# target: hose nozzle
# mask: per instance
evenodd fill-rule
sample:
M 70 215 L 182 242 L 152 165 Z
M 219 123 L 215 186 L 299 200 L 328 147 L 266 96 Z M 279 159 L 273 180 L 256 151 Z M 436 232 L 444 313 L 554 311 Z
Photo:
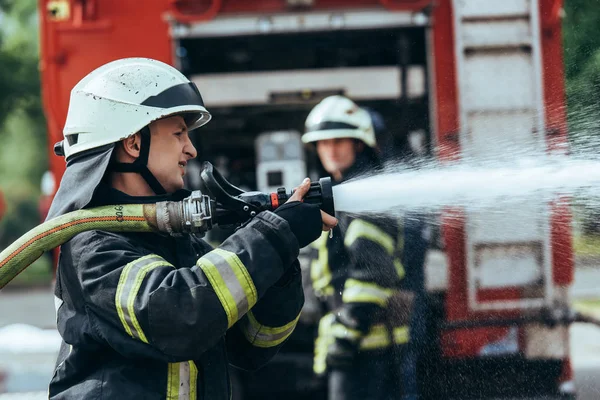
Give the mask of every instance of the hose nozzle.
M 304 199 L 305 203 L 318 205 L 320 209 L 329 214 L 334 215 L 335 211 L 331 178 L 325 177 L 315 182 L 311 182 L 310 188 Z M 273 193 L 270 195 L 271 205 L 271 209 L 275 209 L 288 200 L 293 195 L 294 191 L 290 193 L 286 193 L 286 189 L 282 187 L 277 190 L 277 193 Z

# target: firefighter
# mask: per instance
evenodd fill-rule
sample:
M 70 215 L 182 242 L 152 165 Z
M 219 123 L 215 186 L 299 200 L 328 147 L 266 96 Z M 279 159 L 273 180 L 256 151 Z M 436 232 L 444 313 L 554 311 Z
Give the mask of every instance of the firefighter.
M 400 397 L 400 376 L 402 351 L 409 339 L 409 323 L 412 293 L 400 290 L 405 271 L 402 261 L 402 224 L 390 219 L 358 217 L 339 214 L 340 224 L 334 228 L 332 238 L 325 234 L 311 246 L 317 249 L 310 267 L 313 289 L 327 311 L 320 321 L 318 336 L 316 340 L 314 369 L 317 374 L 328 374 L 329 398 L 334 400 L 363 399 L 388 399 Z M 331 96 L 321 101 L 309 114 L 306 121 L 306 132 L 302 138 L 305 143 L 314 143 L 322 166 L 338 184 L 348 179 L 380 168 L 376 147 L 376 137 L 371 114 L 344 96 Z
M 62 246 L 55 288 L 58 328 L 63 340 L 49 389 L 50 399 L 230 399 L 228 363 L 244 369 L 255 369 L 271 358 L 294 329 L 304 299 L 297 256 L 300 248 L 315 240 L 323 229 L 330 229 L 336 222 L 335 218 L 322 214 L 318 207 L 300 202 L 310 183 L 306 179 L 289 201 L 275 212 L 261 212 L 216 249 L 191 234 L 177 237 L 154 233 L 110 233 L 100 230 L 81 233 Z M 72 89 L 63 142 L 55 147 L 57 153 L 66 156 L 67 168 L 47 218 L 90 207 L 114 204 L 116 214 L 122 204 L 153 203 L 166 200 L 179 201 L 190 194 L 182 188 L 186 164 L 198 154 L 190 139 L 190 132 L 209 122 L 211 117 L 196 86 L 170 65 L 150 59 L 133 58 L 114 61 L 94 70 Z

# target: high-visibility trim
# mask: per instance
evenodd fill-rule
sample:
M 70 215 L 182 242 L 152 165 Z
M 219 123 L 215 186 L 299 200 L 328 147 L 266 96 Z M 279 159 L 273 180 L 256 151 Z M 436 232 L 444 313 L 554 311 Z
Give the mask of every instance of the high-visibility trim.
M 166 400 L 179 400 L 179 392 L 180 372 L 180 368 L 179 363 L 168 363 L 167 391 Z
M 410 338 L 410 331 L 408 326 L 402 326 L 400 327 L 396 327 L 393 329 L 394 339 L 394 343 L 397 344 L 404 344 L 409 342 Z
M 237 255 L 232 252 L 217 248 L 198 259 L 197 264 L 200 267 L 207 277 L 219 299 L 227 316 L 228 324 L 228 329 L 232 326 L 255 305 L 258 299 L 257 291 L 248 271 Z
M 147 273 L 154 269 L 162 266 L 173 267 L 173 265 L 168 262 L 163 258 L 155 254 L 151 254 L 140 258 L 126 265 L 121 273 L 115 297 L 115 303 L 118 315 L 126 332 L 132 337 L 147 343 L 149 343 L 140 325 L 135 312 L 135 300 Z
M 378 244 L 384 248 L 389 255 L 393 255 L 395 250 L 394 238 L 375 225 L 360 219 L 355 219 L 350 224 L 347 229 L 344 239 L 344 246 L 349 247 L 357 240 L 363 238 Z
M 393 294 L 393 290 L 382 287 L 374 283 L 369 283 L 353 279 L 346 280 L 342 300 L 345 303 L 365 303 L 376 304 L 382 307 L 385 307 L 389 298 Z
M 373 326 L 367 335 L 362 338 L 360 346 L 360 349 L 365 350 L 372 350 L 385 348 L 390 346 L 390 331 L 383 325 L 379 324 Z M 393 340 L 396 345 L 408 343 L 409 339 L 409 330 L 408 326 L 402 326 L 393 328 Z
M 198 371 L 197 367 L 193 361 L 186 361 L 188 362 L 172 363 L 168 363 L 167 390 L 166 400 L 197 400 L 197 381 Z
M 406 273 L 406 272 L 402 263 L 400 260 L 401 259 L 396 258 L 393 263 L 394 267 L 399 278 L 399 279 L 403 279 L 405 277 Z
M 335 322 L 335 314 L 329 313 L 321 318 L 318 329 L 318 335 L 315 344 L 313 370 L 315 373 L 320 375 L 326 373 L 326 360 L 329 347 L 335 342 L 336 338 L 348 338 L 339 333 L 345 334 L 344 330 L 352 331 Z M 391 343 L 390 339 L 391 335 L 387 327 L 383 324 L 377 324 L 372 326 L 368 333 L 360 338 L 360 349 L 364 351 L 383 349 L 390 347 Z M 410 338 L 409 333 L 409 329 L 406 325 L 393 328 L 393 341 L 395 345 L 407 344 Z
M 330 296 L 334 294 L 334 290 L 331 284 L 332 276 L 329 265 L 329 257 L 327 245 L 327 241 L 329 234 L 328 232 L 323 232 L 319 239 L 318 239 L 311 244 L 311 247 L 315 248 L 318 252 L 318 258 L 312 261 L 310 271 L 313 289 L 318 297 Z
M 315 343 L 313 370 L 317 375 L 323 375 L 326 371 L 326 361 L 328 349 L 335 339 L 331 333 L 331 327 L 335 320 L 335 315 L 332 313 L 328 313 L 320 319 L 318 330 L 318 334 Z
M 197 400 L 197 395 L 198 389 L 197 385 L 198 373 L 198 369 L 194 361 L 189 361 L 190 375 L 190 394 L 189 399 L 192 400 Z
M 345 339 L 350 341 L 355 342 L 360 339 L 363 335 L 363 333 L 357 330 L 349 328 L 339 323 L 335 323 L 331 325 L 331 335 L 335 338 L 341 339 Z
M 300 314 L 292 321 L 287 324 L 280 327 L 270 327 L 260 324 L 251 311 L 246 314 L 246 318 L 241 321 L 241 328 L 244 335 L 249 342 L 254 346 L 262 348 L 268 348 L 276 346 L 284 342 L 291 334 L 294 330 L 298 321 Z

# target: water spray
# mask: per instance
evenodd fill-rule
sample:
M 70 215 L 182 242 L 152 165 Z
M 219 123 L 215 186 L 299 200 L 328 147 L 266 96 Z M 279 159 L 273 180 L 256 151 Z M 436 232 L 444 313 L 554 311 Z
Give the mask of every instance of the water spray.
M 532 157 L 509 161 L 487 160 L 482 161 L 470 160 L 452 165 L 444 166 L 432 163 L 417 169 L 411 169 L 398 164 L 386 167 L 382 173 L 356 178 L 334 187 L 333 192 L 337 210 L 357 214 L 371 213 L 391 216 L 408 211 L 418 211 L 437 212 L 443 207 L 460 207 L 467 211 L 472 210 L 501 211 L 505 205 L 512 206 L 521 202 L 535 202 L 542 203 L 556 200 L 557 196 L 582 196 L 589 200 L 600 198 L 600 161 L 546 156 L 548 157 Z

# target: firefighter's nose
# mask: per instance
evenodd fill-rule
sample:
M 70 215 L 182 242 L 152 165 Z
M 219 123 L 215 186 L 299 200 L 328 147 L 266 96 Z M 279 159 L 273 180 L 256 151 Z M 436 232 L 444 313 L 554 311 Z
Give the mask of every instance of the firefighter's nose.
M 188 143 L 184 149 L 184 153 L 188 155 L 190 159 L 198 157 L 197 156 L 197 151 L 195 147 L 190 139 L 188 139 Z

